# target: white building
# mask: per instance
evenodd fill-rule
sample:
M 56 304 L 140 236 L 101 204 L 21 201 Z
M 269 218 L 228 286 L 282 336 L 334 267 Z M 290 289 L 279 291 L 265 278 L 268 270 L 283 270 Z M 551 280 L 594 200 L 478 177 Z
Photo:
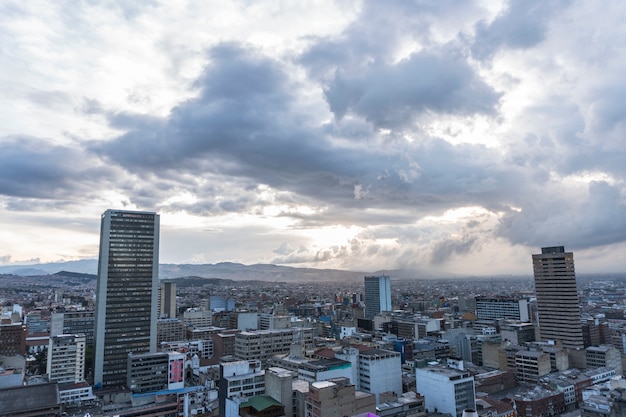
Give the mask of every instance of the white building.
M 265 372 L 261 366 L 261 361 L 257 360 L 225 362 L 220 365 L 219 399 L 220 403 L 220 415 L 226 416 L 226 404 L 237 398 L 245 398 L 265 393 Z
M 213 322 L 213 313 L 210 311 L 201 310 L 194 308 L 188 308 L 183 314 L 183 321 L 186 326 L 195 328 L 208 327 L 212 326 Z
M 470 373 L 459 369 L 454 369 L 444 365 L 435 365 L 416 369 L 416 391 L 425 397 L 425 407 L 428 412 L 433 412 L 436 410 L 440 413 L 450 413 L 452 416 L 461 417 L 464 409 L 475 409 L 475 397 L 474 378 Z
M 47 364 L 47 371 L 50 382 L 69 383 L 76 383 L 84 380 L 85 372 L 85 364 L 86 338 L 84 334 L 65 334 L 51 337 L 49 341 Z
M 357 390 L 364 391 L 376 395 L 377 405 L 379 401 L 379 394 L 385 392 L 394 392 L 399 396 L 402 392 L 402 377 L 401 356 L 399 352 L 380 349 L 373 349 L 361 352 L 353 348 L 347 348 L 336 354 L 335 358 L 351 362 L 351 382 L 355 385 Z
M 73 405 L 82 405 L 94 402 L 97 398 L 93 393 L 90 385 L 83 381 L 79 383 L 70 383 L 58 384 L 59 401 L 64 404 Z

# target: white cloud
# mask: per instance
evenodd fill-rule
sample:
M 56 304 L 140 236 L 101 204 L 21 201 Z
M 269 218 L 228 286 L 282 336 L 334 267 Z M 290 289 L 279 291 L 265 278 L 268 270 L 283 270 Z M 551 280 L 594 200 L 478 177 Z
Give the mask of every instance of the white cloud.
M 429 2 L 400 3 L 321 1 L 285 2 L 192 1 L 100 2 L 4 2 L 0 5 L 1 71 L 0 158 L 0 263 L 33 258 L 53 260 L 96 256 L 100 213 L 110 207 L 158 210 L 162 215 L 162 261 L 167 262 L 211 262 L 230 260 L 373 270 L 398 267 L 432 268 L 444 272 L 530 272 L 529 254 L 559 241 L 577 252 L 577 268 L 584 261 L 605 271 L 626 266 L 610 249 L 626 245 L 626 200 L 626 108 L 623 103 L 626 48 L 623 5 L 585 1 Z

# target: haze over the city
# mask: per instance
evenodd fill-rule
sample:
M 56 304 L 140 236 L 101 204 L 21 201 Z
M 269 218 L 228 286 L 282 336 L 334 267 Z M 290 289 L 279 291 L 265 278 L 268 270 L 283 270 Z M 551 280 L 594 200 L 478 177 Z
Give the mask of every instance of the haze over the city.
M 98 257 L 100 215 L 108 208 L 155 211 L 161 214 L 161 263 L 211 263 L 226 261 L 358 270 L 413 268 L 453 273 L 490 274 L 531 274 L 531 256 L 543 246 L 562 245 L 574 252 L 578 272 L 623 272 L 626 267 L 626 80 L 626 4 L 618 2 L 560 1 L 271 2 L 174 0 L 143 2 L 73 2 L 5 1 L 0 4 L 0 144 L 0 266 Z

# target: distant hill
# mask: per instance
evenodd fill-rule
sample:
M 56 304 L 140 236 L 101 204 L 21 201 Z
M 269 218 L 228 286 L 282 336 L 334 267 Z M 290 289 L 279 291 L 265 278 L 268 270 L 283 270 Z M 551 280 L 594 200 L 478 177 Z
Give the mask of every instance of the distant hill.
M 314 282 L 318 281 L 335 282 L 343 281 L 347 282 L 362 281 L 365 275 L 378 275 L 385 274 L 390 276 L 392 280 L 414 280 L 464 278 L 468 276 L 448 274 L 438 274 L 421 270 L 409 269 L 398 269 L 367 272 L 329 269 L 301 268 L 268 264 L 259 264 L 247 265 L 230 262 L 223 262 L 214 264 L 159 264 L 159 279 L 175 279 L 188 277 L 203 279 L 211 278 L 236 281 L 294 282 Z M 11 274 L 23 276 L 37 276 L 53 274 L 74 278 L 95 279 L 97 272 L 98 259 L 27 265 L 10 265 L 0 266 L 0 274 Z
M 90 274 L 74 272 L 66 271 L 60 271 L 51 275 L 54 275 L 64 277 L 76 278 L 80 278 L 88 280 L 97 279 L 97 275 L 95 274 Z
M 362 279 L 364 273 L 360 272 L 327 269 L 297 268 L 267 264 L 246 265 L 237 263 L 225 262 L 214 264 L 160 264 L 159 269 L 159 279 L 172 279 L 184 277 L 217 278 L 225 280 L 242 281 L 295 282 L 326 281 L 336 281 Z M 88 276 L 93 279 L 97 272 L 97 259 L 28 265 L 10 265 L 0 266 L 0 274 L 11 274 L 25 276 L 37 276 L 53 274 L 79 278 Z

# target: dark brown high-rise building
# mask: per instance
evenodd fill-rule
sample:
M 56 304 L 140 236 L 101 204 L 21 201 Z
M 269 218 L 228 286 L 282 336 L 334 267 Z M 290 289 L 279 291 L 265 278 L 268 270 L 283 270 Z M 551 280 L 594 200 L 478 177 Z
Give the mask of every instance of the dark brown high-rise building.
M 580 309 L 573 258 L 573 252 L 565 252 L 564 246 L 542 247 L 542 254 L 532 254 L 540 335 L 542 340 L 560 340 L 563 347 L 574 349 L 584 348 Z

